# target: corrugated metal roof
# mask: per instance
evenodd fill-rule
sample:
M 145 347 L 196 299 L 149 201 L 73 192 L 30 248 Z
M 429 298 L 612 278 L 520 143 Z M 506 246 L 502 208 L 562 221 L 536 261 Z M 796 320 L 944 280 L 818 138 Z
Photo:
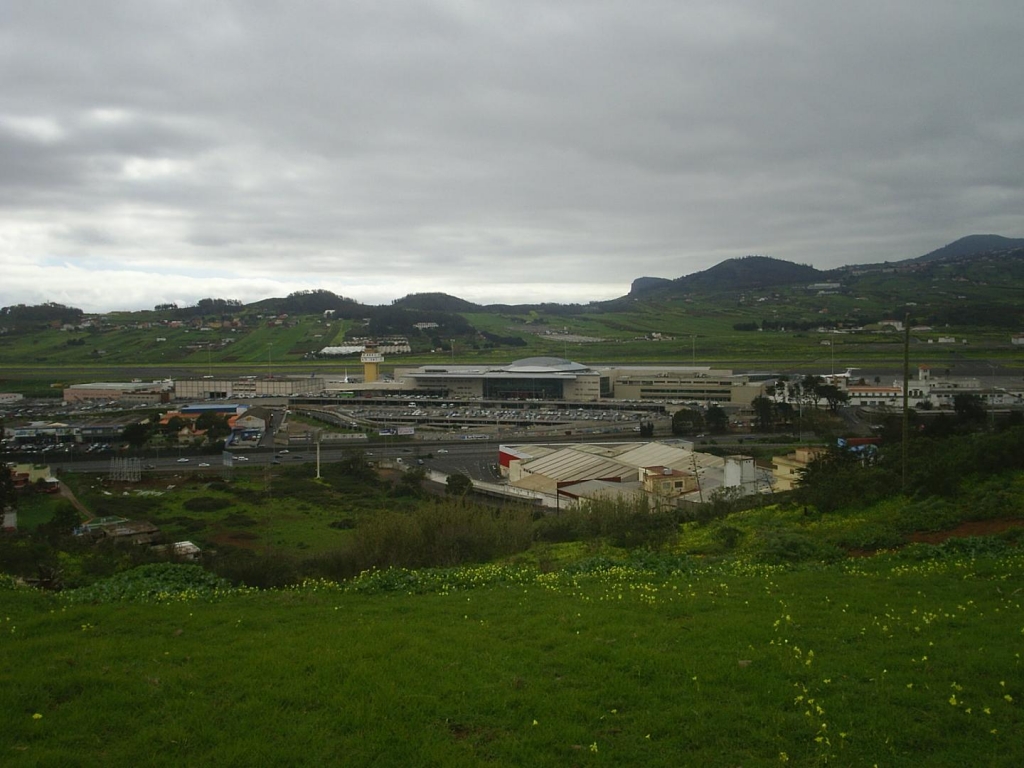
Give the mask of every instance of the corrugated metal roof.
M 550 455 L 524 464 L 524 471 L 533 474 L 541 474 L 560 481 L 592 479 L 610 477 L 620 477 L 632 474 L 636 471 L 620 462 L 593 455 L 570 448 L 566 448 Z
M 539 474 L 558 481 L 580 481 L 605 478 L 621 478 L 632 482 L 637 476 L 639 467 L 666 466 L 678 471 L 693 472 L 695 463 L 698 470 L 716 474 L 724 468 L 725 459 L 709 454 L 690 451 L 679 447 L 658 442 L 640 444 L 628 443 L 584 444 L 561 447 L 530 445 L 508 447 L 534 454 L 536 458 L 524 461 L 522 467 L 525 474 Z M 515 485 L 524 486 L 525 477 Z
M 567 493 L 577 497 L 592 499 L 596 498 L 615 499 L 624 497 L 629 498 L 637 494 L 643 494 L 643 485 L 638 482 L 612 482 L 600 480 L 587 480 L 560 488 L 563 494 Z

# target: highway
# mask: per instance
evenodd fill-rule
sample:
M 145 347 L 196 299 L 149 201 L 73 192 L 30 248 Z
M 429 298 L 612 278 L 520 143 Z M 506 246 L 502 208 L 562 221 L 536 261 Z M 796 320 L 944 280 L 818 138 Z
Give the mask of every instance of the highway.
M 463 472 L 477 479 L 496 479 L 495 466 L 497 462 L 497 443 L 485 441 L 463 441 L 456 443 L 402 443 L 391 445 L 377 443 L 341 448 L 321 448 L 321 462 L 326 464 L 339 461 L 351 452 L 361 450 L 369 460 L 383 459 L 400 460 L 410 466 L 419 466 L 418 461 L 422 460 L 425 466 L 447 474 Z M 139 458 L 144 473 L 184 474 L 204 473 L 217 474 L 225 469 L 222 453 L 178 456 L 174 453 L 168 456 Z M 316 450 L 307 448 L 277 450 L 233 451 L 233 468 L 262 467 L 316 462 Z M 86 458 L 48 462 L 52 469 L 63 472 L 103 473 L 111 469 L 111 456 L 101 458 Z

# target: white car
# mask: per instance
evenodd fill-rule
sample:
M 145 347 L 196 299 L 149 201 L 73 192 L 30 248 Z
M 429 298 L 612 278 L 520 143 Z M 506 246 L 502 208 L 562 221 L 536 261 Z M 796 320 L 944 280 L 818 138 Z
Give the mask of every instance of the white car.
M 249 461 L 248 457 L 244 456 L 234 456 L 235 460 L 240 461 Z
M 184 458 L 179 458 L 177 461 L 177 463 L 188 463 L 190 459 L 182 457 Z
M 205 462 L 201 462 L 198 466 L 202 468 L 206 467 L 210 467 L 210 464 Z

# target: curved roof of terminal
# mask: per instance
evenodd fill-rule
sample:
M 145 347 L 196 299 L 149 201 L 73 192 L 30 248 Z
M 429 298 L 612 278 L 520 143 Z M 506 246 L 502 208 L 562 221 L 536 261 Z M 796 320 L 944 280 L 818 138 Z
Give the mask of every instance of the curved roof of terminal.
M 588 366 L 562 358 L 538 356 L 517 360 L 501 369 L 509 373 L 530 374 L 565 372 L 578 372 L 590 370 Z

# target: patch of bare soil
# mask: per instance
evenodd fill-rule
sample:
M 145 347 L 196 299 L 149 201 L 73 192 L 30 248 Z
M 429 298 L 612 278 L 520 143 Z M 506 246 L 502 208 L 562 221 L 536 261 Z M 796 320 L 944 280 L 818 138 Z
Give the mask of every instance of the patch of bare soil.
M 909 536 L 909 541 L 917 543 L 939 544 L 950 538 L 960 538 L 980 536 L 990 536 L 1014 528 L 1024 527 L 1024 520 L 1016 519 L 992 520 L 968 522 L 946 531 L 930 532 L 918 532 Z

